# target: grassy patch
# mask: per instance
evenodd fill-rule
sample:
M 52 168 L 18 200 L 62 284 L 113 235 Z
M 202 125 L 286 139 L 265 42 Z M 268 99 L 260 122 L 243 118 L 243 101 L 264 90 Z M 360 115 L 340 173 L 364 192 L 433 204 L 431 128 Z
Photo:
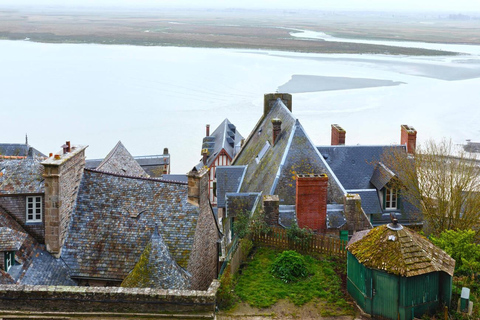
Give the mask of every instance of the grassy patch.
M 241 300 L 249 304 L 253 307 L 264 308 L 271 306 L 281 299 L 287 299 L 297 306 L 300 306 L 315 299 L 319 299 L 329 306 L 325 310 L 326 315 L 333 315 L 350 314 L 354 311 L 344 298 L 341 288 L 341 280 L 335 271 L 335 263 L 327 258 L 319 260 L 309 256 L 304 256 L 308 271 L 309 277 L 295 282 L 286 283 L 280 279 L 274 277 L 270 271 L 273 263 L 280 252 L 269 248 L 259 248 L 252 259 L 239 277 L 235 288 L 235 292 Z

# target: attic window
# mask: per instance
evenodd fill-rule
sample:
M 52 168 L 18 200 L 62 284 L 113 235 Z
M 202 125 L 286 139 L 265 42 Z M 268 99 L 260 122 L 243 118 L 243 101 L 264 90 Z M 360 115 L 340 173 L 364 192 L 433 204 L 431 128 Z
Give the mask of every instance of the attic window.
M 271 146 L 269 142 L 267 140 L 264 146 L 261 150 L 257 156 L 255 160 L 257 164 L 260 162 L 270 147 Z
M 6 272 L 8 272 L 10 268 L 14 265 L 15 265 L 15 252 L 13 251 L 9 251 L 4 253 L 4 267 Z
M 26 221 L 27 223 L 32 222 L 42 222 L 42 196 L 29 196 L 27 197 L 26 198 Z

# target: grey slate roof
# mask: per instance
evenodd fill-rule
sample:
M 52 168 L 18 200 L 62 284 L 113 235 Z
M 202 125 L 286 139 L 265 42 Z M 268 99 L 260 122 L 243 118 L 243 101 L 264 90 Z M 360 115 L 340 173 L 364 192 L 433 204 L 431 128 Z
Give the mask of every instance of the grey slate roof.
M 136 156 L 133 157 L 143 170 L 151 177 L 160 177 L 160 176 L 164 177 L 167 176 L 163 174 L 164 165 L 170 165 L 170 154 L 162 154 L 160 155 Z M 90 169 L 95 169 L 102 163 L 103 159 L 87 159 L 85 164 L 85 168 Z M 183 176 L 181 175 L 170 175 L 173 176 Z M 177 181 L 183 181 L 182 179 Z M 172 180 L 171 178 L 167 180 Z
M 193 243 L 193 237 L 199 212 L 197 207 L 187 203 L 187 185 L 179 183 L 166 182 L 156 179 L 123 176 L 85 169 L 79 189 L 76 206 L 71 218 L 69 231 L 62 252 L 62 258 L 71 270 L 71 277 L 92 277 L 116 280 L 123 280 L 134 267 L 150 239 L 154 230 L 155 222 L 162 221 L 164 226 L 159 230 L 172 255 L 180 266 L 186 269 Z
M 347 190 L 348 193 L 355 194 L 359 194 L 361 198 L 362 206 L 362 207 L 366 215 L 380 213 L 382 212 L 382 208 L 378 194 L 377 190 L 375 189 L 365 189 L 363 190 Z
M 44 193 L 44 179 L 42 176 L 44 169 L 38 158 L 26 158 L 19 160 L 0 160 L 0 194 L 27 194 Z
M 148 175 L 128 151 L 123 144 L 119 141 L 116 145 L 99 165 L 96 169 L 97 170 L 114 173 L 123 174 L 142 177 L 148 177 Z
M 272 190 L 272 194 L 279 194 L 280 203 L 285 204 L 295 204 L 296 200 L 296 174 L 327 174 L 329 181 L 328 203 L 343 203 L 343 196 L 346 192 L 338 183 L 334 173 L 328 167 L 323 158 L 318 152 L 298 120 L 297 120 L 293 128 L 291 142 L 287 145 L 285 157 L 281 164 L 280 169 Z
M 405 150 L 405 146 L 355 146 L 342 145 L 338 146 L 321 146 L 317 147 L 319 151 L 323 156 L 328 164 L 335 173 L 345 189 L 372 189 L 373 187 L 370 182 L 377 162 L 381 160 L 381 157 L 384 152 L 392 148 L 399 148 Z
M 286 228 L 290 228 L 292 225 L 297 224 L 296 213 L 295 205 L 279 205 L 279 223 L 282 227 Z
M 188 183 L 188 178 L 186 174 L 163 174 L 162 176 L 162 180 L 167 181 L 180 182 L 184 183 Z
M 25 274 L 20 280 L 19 284 L 32 285 L 48 285 L 52 286 L 56 285 L 69 286 L 77 286 L 76 282 L 71 279 L 69 275 L 69 269 L 61 259 L 55 259 L 52 255 L 42 248 L 36 248 L 30 265 Z
M 238 192 L 241 185 L 242 180 L 246 170 L 246 166 L 218 166 L 215 173 L 216 177 L 217 185 L 217 207 L 224 208 L 226 204 L 225 199 L 226 193 L 234 193 Z
M 31 154 L 31 155 L 35 157 L 46 157 L 45 155 L 36 149 L 26 144 L 14 144 L 0 143 L 0 155 L 5 156 L 28 156 L 29 150 Z
M 393 172 L 381 162 L 379 162 L 375 167 L 375 168 L 370 181 L 375 187 L 378 190 L 380 190 L 386 186 L 391 180 L 391 179 L 395 177 L 395 173 Z
M 238 213 L 242 211 L 246 211 L 253 212 L 255 209 L 261 195 L 260 193 L 226 193 L 226 217 L 235 217 Z
M 170 254 L 168 247 L 165 243 L 156 226 L 150 240 L 142 254 L 139 261 L 132 271 L 122 283 L 122 287 L 132 287 L 166 289 L 188 289 L 190 285 L 190 281 L 191 275 L 179 266 Z
M 18 251 L 23 243 L 27 236 L 25 233 L 10 229 L 11 228 L 5 227 L 0 227 L 0 252 L 13 251 Z
M 208 155 L 206 166 L 210 167 L 220 151 L 224 149 L 232 160 L 236 154 L 236 150 L 238 149 L 242 139 L 243 139 L 242 135 L 237 131 L 235 126 L 226 118 L 213 132 L 210 136 L 203 139 L 202 149 L 209 149 L 209 157 Z
M 286 106 L 278 99 L 274 104 L 270 111 L 259 123 L 250 134 L 240 152 L 236 157 L 233 164 L 236 165 L 248 165 L 240 191 L 243 192 L 261 192 L 264 194 L 269 194 L 273 185 L 291 135 L 296 120 Z M 270 147 L 259 162 L 255 160 L 267 142 L 272 143 L 273 130 L 271 120 L 275 118 L 282 119 L 282 130 L 276 141 L 275 145 Z
M 344 209 L 343 205 L 339 204 L 327 204 L 327 228 L 332 229 L 338 229 L 345 225 L 347 221 L 344 215 Z

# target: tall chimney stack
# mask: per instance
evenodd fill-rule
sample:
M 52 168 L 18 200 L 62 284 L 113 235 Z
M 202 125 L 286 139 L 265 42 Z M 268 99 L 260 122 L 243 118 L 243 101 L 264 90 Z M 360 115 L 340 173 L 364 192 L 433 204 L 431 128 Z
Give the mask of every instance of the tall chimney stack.
M 331 127 L 331 145 L 345 145 L 346 133 L 346 132 L 342 127 L 337 124 L 332 124 Z
M 208 123 L 206 126 L 206 135 L 207 137 L 210 136 L 210 126 Z
M 275 144 L 281 132 L 281 130 L 282 120 L 278 118 L 275 118 L 271 120 L 273 128 L 273 134 L 272 145 L 276 145 Z
M 406 145 L 407 149 L 407 153 L 411 154 L 415 154 L 416 144 L 416 140 L 417 132 L 413 127 L 406 125 L 401 125 L 401 143 L 402 145 Z
M 321 232 L 326 230 L 327 195 L 328 189 L 328 176 L 325 174 L 320 175 L 314 174 L 309 174 L 305 175 L 297 175 L 296 184 L 296 214 L 299 228 L 309 228 L 316 232 Z
M 264 116 L 266 116 L 277 101 L 277 99 L 280 99 L 288 109 L 291 113 L 292 111 L 292 95 L 287 93 L 271 93 L 269 94 L 265 94 L 264 97 Z

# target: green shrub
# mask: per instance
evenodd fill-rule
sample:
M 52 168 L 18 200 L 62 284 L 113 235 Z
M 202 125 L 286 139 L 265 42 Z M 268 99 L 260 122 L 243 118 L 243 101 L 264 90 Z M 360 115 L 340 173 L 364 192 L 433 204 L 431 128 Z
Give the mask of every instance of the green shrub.
M 306 263 L 304 257 L 298 253 L 294 251 L 284 251 L 276 258 L 271 268 L 271 272 L 275 277 L 280 279 L 286 283 L 296 281 L 307 276 L 308 272 Z
M 313 235 L 310 229 L 306 228 L 300 229 L 297 224 L 292 224 L 292 226 L 291 227 L 287 229 L 287 238 L 294 243 L 298 245 L 301 245 L 306 244 L 312 239 Z

